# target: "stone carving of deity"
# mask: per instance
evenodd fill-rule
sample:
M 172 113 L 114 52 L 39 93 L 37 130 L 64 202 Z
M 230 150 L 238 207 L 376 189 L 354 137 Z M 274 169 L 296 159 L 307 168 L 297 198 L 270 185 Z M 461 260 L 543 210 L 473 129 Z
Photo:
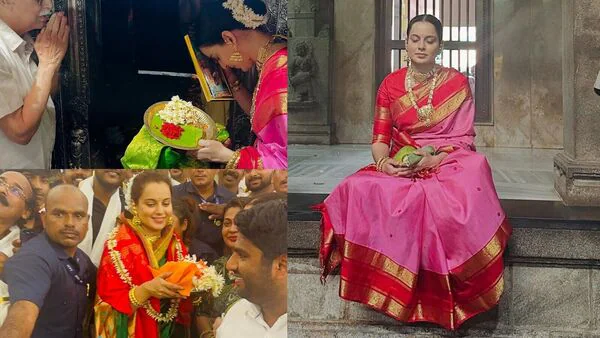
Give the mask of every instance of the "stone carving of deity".
M 289 70 L 290 74 L 290 83 L 294 92 L 293 100 L 299 102 L 310 102 L 314 101 L 314 97 L 313 78 L 316 73 L 316 65 L 312 53 L 312 47 L 306 42 L 300 42 L 295 49 L 295 54 Z

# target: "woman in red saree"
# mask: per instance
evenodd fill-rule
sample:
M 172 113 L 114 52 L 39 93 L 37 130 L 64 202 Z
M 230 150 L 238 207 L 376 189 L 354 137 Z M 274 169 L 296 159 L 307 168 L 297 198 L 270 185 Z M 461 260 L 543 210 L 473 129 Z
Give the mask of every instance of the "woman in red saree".
M 181 240 L 173 231 L 171 197 L 171 186 L 168 178 L 157 172 L 144 172 L 135 177 L 131 189 L 132 217 L 121 216 L 117 226 L 110 235 L 101 259 L 98 274 L 97 296 L 95 306 L 95 319 L 96 337 L 109 338 L 156 338 L 189 337 L 191 302 L 177 293 L 184 288 L 166 281 L 169 273 L 154 277 L 150 269 L 158 269 L 167 262 L 182 261 L 188 253 Z
M 288 84 L 288 51 L 283 38 L 265 33 L 262 28 L 266 22 L 266 4 L 261 0 L 221 0 L 203 3 L 193 29 L 192 39 L 203 54 L 217 62 L 224 69 L 236 100 L 245 112 L 249 114 L 253 132 L 257 137 L 255 144 L 235 151 L 228 149 L 219 142 L 207 140 L 200 141 L 201 149 L 194 153 L 195 157 L 202 160 L 225 163 L 227 168 L 248 169 L 287 169 L 287 106 Z M 230 69 L 239 69 L 246 72 L 255 66 L 260 73 L 257 85 L 252 96 L 240 83 Z
M 322 238 L 320 252 L 323 279 L 335 268 L 340 267 L 340 296 L 344 299 L 363 303 L 400 321 L 413 322 L 424 321 L 436 323 L 450 330 L 456 329 L 470 317 L 490 309 L 498 303 L 503 290 L 503 253 L 511 230 L 498 199 L 487 160 L 474 147 L 474 103 L 467 78 L 456 70 L 435 65 L 435 56 L 441 49 L 441 23 L 433 16 L 421 15 L 411 20 L 408 27 L 407 50 L 412 65 L 392 73 L 381 84 L 377 97 L 372 149 L 375 162 L 344 180 L 318 208 L 322 213 Z M 431 145 L 437 150 L 435 155 L 426 154 L 415 168 L 405 166 L 390 157 L 406 144 L 421 147 Z

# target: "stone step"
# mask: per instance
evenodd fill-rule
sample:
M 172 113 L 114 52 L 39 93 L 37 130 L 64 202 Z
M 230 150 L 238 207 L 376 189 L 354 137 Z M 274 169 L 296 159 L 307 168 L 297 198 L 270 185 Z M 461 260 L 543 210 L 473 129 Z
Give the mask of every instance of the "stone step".
M 551 329 L 547 330 L 536 328 L 532 329 L 522 328 L 518 329 L 504 328 L 499 328 L 492 330 L 475 329 L 461 330 L 454 333 L 435 328 L 417 327 L 397 325 L 380 325 L 364 323 L 349 322 L 345 323 L 322 321 L 298 321 L 291 319 L 288 322 L 288 338 L 377 338 L 388 337 L 392 338 L 397 337 L 426 337 L 430 338 L 445 337 L 462 337 L 464 336 L 473 337 L 528 338 L 586 338 L 597 337 L 594 334 L 579 330 L 568 331 Z
M 494 336 L 501 337 L 600 337 L 600 270 L 582 267 L 578 268 L 535 266 L 517 263 L 506 264 L 505 272 L 505 290 L 500 303 L 495 309 L 477 316 L 466 322 L 458 332 L 452 333 L 432 324 L 418 324 L 404 325 L 386 316 L 357 303 L 345 301 L 338 297 L 339 276 L 330 276 L 324 286 L 320 283 L 318 263 L 316 258 L 290 258 L 288 280 L 288 311 L 290 323 L 290 337 L 391 337 L 418 336 L 459 336 L 466 335 L 480 337 Z

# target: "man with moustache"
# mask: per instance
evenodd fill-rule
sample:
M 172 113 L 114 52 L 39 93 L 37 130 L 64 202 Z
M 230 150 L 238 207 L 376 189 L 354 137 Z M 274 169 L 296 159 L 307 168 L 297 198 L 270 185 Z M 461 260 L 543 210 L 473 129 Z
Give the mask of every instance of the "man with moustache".
M 89 177 L 94 173 L 91 169 L 66 169 L 63 173 L 63 182 L 66 184 L 70 184 L 79 187 L 79 184 L 84 180 Z
M 221 220 L 208 218 L 211 214 L 203 209 L 202 205 L 212 205 L 223 206 L 231 200 L 235 195 L 223 187 L 216 184 L 215 179 L 217 172 L 215 169 L 189 169 L 188 172 L 189 181 L 173 187 L 173 198 L 180 198 L 188 197 L 194 200 L 199 207 L 195 211 L 193 216 L 196 227 L 195 237 L 200 241 L 208 245 L 212 250 L 205 252 L 202 258 L 210 262 L 223 255 L 224 244 L 221 232 Z
M 239 185 L 241 180 L 243 176 L 243 170 L 227 169 L 223 169 L 225 170 L 220 170 L 218 175 L 219 179 L 219 184 L 229 191 L 235 195 L 239 195 Z
M 56 130 L 55 107 L 50 96 L 52 91 L 57 88 L 58 76 L 61 64 L 67 50 L 69 34 L 69 29 L 66 16 L 62 13 L 56 13 L 48 20 L 46 14 L 52 10 L 52 0 L 0 0 L 0 150 L 0 162 L 4 168 L 25 169 L 50 169 Z M 29 31 L 42 29 L 35 42 L 30 38 Z M 34 49 L 39 61 L 37 65 L 32 56 Z
M 84 338 L 84 318 L 94 292 L 93 285 L 96 276 L 96 269 L 86 254 L 77 247 L 88 231 L 87 199 L 76 187 L 68 185 L 60 185 L 49 190 L 46 202 L 46 212 L 41 216 L 45 232 L 23 244 L 23 248 L 7 262 L 2 278 L 8 284 L 11 304 L 6 320 L 0 329 L 0 338 L 61 338 L 65 337 Z
M 43 210 L 46 196 L 51 187 L 60 182 L 58 177 L 59 171 L 57 170 L 28 170 L 21 173 L 29 180 L 33 190 L 35 199 L 35 204 L 31 216 L 23 226 L 28 229 L 37 232 L 41 231 L 41 221 L 38 214 Z
M 30 218 L 33 201 L 33 191 L 29 182 L 25 176 L 20 173 L 8 171 L 0 174 L 0 275 L 6 262 L 12 256 L 15 249 L 15 245 L 18 241 L 20 233 L 19 225 L 25 222 Z M 9 297 L 7 284 L 0 280 L 0 325 L 3 323 L 10 305 L 8 298 Z
M 273 175 L 274 170 L 265 170 L 253 169 L 251 170 L 245 170 L 245 177 L 244 183 L 246 187 L 250 192 L 249 194 L 237 194 L 240 196 L 252 198 L 267 193 L 274 192 L 273 178 L 274 174 Z M 211 203 L 202 203 L 199 208 L 210 215 L 208 219 L 216 220 L 223 217 L 224 205 L 218 205 Z
M 287 193 L 288 191 L 288 171 L 286 170 L 275 170 L 273 173 L 273 183 L 274 189 L 276 192 L 283 193 Z
M 124 172 L 121 170 L 104 170 L 96 169 L 93 176 L 87 178 L 80 183 L 79 187 L 86 197 L 88 202 L 88 208 L 87 212 L 91 220 L 92 229 L 87 234 L 78 247 L 85 252 L 97 267 L 100 262 L 101 256 L 104 249 L 104 245 L 110 233 L 116 225 L 116 220 L 123 210 L 123 203 L 121 199 L 120 188 L 124 180 Z
M 216 331 L 216 338 L 238 337 L 253 338 L 274 337 L 272 338 L 287 337 L 287 202 L 282 199 L 275 199 L 259 203 L 236 214 L 235 221 L 239 232 L 237 240 L 233 247 L 233 253 L 226 265 L 227 269 L 235 274 L 239 296 L 244 298 L 233 305 L 226 313 Z
M 273 170 L 263 169 L 253 169 L 251 170 L 247 170 L 245 176 L 245 184 L 247 188 L 250 192 L 249 197 L 253 197 L 255 195 L 274 191 L 272 182 Z

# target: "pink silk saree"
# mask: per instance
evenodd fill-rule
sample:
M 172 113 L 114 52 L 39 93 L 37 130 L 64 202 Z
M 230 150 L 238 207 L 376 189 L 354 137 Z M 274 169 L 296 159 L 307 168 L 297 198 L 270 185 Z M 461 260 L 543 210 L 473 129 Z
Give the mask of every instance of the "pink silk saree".
M 441 67 L 433 99 L 435 110 L 430 127 L 419 121 L 405 89 L 406 68 L 388 75 L 378 91 L 373 141 L 387 144 L 391 149 L 391 157 L 403 146 L 409 144 L 421 146 L 432 145 L 449 153 L 440 165 L 439 170 L 430 177 L 416 180 L 389 176 L 375 170 L 373 163 L 343 180 L 318 208 L 322 213 L 322 235 L 320 253 L 323 280 L 333 269 L 340 267 L 340 297 L 365 304 L 398 320 L 408 322 L 426 321 L 436 323 L 450 330 L 456 329 L 466 320 L 479 313 L 489 310 L 497 304 L 503 291 L 503 253 L 512 230 L 502 209 L 492 179 L 491 170 L 485 157 L 474 151 L 474 106 L 467 78 L 454 69 Z M 419 107 L 426 104 L 431 79 L 413 88 Z
M 255 168 L 274 169 L 287 169 L 287 107 L 288 85 L 288 55 L 287 48 L 283 48 L 268 59 L 263 67 L 260 77 L 254 104 L 255 112 L 252 121 L 252 130 L 257 136 L 254 146 L 242 148 L 237 166 L 238 169 L 251 169 Z

